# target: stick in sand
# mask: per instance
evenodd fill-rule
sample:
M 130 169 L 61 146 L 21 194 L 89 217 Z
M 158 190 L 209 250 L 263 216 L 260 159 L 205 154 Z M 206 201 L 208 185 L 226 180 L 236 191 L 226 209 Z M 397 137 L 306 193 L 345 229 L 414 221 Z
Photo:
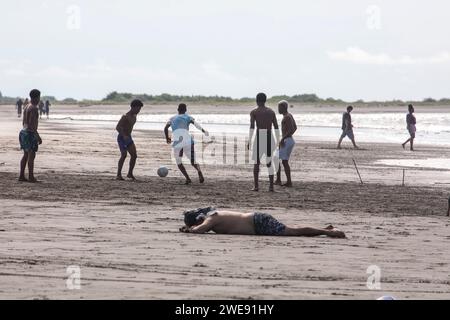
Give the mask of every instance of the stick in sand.
M 358 175 L 362 185 L 363 184 L 364 184 L 362 179 L 358 168 L 356 163 L 355 159 L 352 159 L 356 170 Z

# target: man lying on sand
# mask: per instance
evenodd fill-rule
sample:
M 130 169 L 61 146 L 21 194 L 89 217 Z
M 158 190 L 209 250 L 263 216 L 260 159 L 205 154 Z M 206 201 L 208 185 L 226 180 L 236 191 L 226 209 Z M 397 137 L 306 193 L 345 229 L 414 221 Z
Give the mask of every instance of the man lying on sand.
M 202 234 L 212 231 L 218 234 L 239 235 L 279 236 L 294 237 L 305 237 L 326 236 L 334 238 L 346 238 L 345 234 L 331 225 L 324 229 L 319 229 L 307 227 L 288 227 L 278 221 L 270 215 L 262 213 L 249 213 L 226 211 L 219 211 L 213 208 L 206 208 L 185 212 L 184 215 L 185 226 L 180 228 L 180 232 Z

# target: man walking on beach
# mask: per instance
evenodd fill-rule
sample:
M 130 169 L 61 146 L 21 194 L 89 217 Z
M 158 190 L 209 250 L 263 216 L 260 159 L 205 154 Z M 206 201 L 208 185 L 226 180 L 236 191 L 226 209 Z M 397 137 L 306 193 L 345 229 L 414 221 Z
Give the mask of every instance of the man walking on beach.
M 45 105 L 43 101 L 40 101 L 39 104 L 39 117 L 42 118 L 42 114 L 44 113 L 44 109 Z
M 129 164 L 129 169 L 127 177 L 135 182 L 136 180 L 133 173 L 137 158 L 137 154 L 136 147 L 131 135 L 135 124 L 137 120 L 137 114 L 139 114 L 144 104 L 139 100 L 133 100 L 130 107 L 131 107 L 130 111 L 121 118 L 117 125 L 116 129 L 119 134 L 117 138 L 118 145 L 121 153 L 121 156 L 118 163 L 117 180 L 123 181 L 124 179 L 122 176 L 122 169 L 128 153 L 130 154 L 131 158 Z
M 202 128 L 200 124 L 196 122 L 194 118 L 187 114 L 187 105 L 183 103 L 178 106 L 178 114 L 170 119 L 167 123 L 164 129 L 167 145 L 172 143 L 174 157 L 177 165 L 186 180 L 185 184 L 189 186 L 192 182 L 182 162 L 183 155 L 186 155 L 190 160 L 191 164 L 198 172 L 200 183 L 204 183 L 205 180 L 199 164 L 196 162 L 195 151 L 195 143 L 193 138 L 189 133 L 189 126 L 192 124 L 206 136 L 210 136 L 206 130 Z M 169 128 L 172 128 L 172 140 L 169 135 Z
M 20 165 L 20 174 L 19 181 L 24 182 L 29 182 L 33 183 L 38 182 L 34 176 L 34 163 L 38 147 L 42 142 L 38 130 L 39 113 L 38 106 L 41 94 L 39 90 L 34 89 L 30 92 L 31 104 L 25 107 L 23 115 L 23 129 L 20 131 L 19 138 L 21 148 L 24 152 Z M 28 163 L 29 175 L 28 181 L 25 177 L 25 170 Z
M 250 128 L 247 149 L 250 150 L 250 146 L 255 130 L 255 123 L 256 125 L 256 138 L 254 139 L 252 151 L 252 159 L 254 163 L 254 187 L 252 191 L 259 192 L 259 175 L 261 160 L 264 156 L 266 165 L 269 169 L 269 180 L 270 184 L 269 191 L 274 192 L 274 177 L 275 171 L 273 163 L 273 156 L 277 145 L 279 144 L 280 136 L 279 128 L 275 112 L 266 106 L 267 96 L 263 93 L 259 93 L 256 98 L 257 108 L 251 111 L 250 116 Z M 274 128 L 276 137 L 276 142 L 272 133 L 272 127 Z
M 414 152 L 414 142 L 416 135 L 416 125 L 417 123 L 416 118 L 414 115 L 414 108 L 412 104 L 411 103 L 408 107 L 408 111 L 409 111 L 406 118 L 407 128 L 408 131 L 410 135 L 410 137 L 406 142 L 402 144 L 403 149 L 405 149 L 406 144 L 410 142 L 410 150 Z
M 23 102 L 21 98 L 20 97 L 18 101 L 17 99 L 16 106 L 18 117 L 19 118 L 21 118 L 22 114 L 22 108 L 24 103 Z
M 281 185 L 285 187 L 292 187 L 291 173 L 291 169 L 289 164 L 289 160 L 295 145 L 295 141 L 293 138 L 294 133 L 297 131 L 297 126 L 295 120 L 292 115 L 288 111 L 288 107 L 289 105 L 287 101 L 282 101 L 278 103 L 279 113 L 283 115 L 283 119 L 281 123 L 282 129 L 282 138 L 279 147 L 279 158 L 282 162 L 285 172 L 287 179 L 287 183 L 283 185 L 281 183 L 281 166 L 278 166 L 277 179 L 274 185 Z
M 360 148 L 356 145 L 355 140 L 351 115 L 352 110 L 353 112 L 353 108 L 354 107 L 350 106 L 347 108 L 347 112 L 343 113 L 342 128 L 343 132 L 340 138 L 337 149 L 341 149 L 341 145 L 344 138 L 347 137 L 351 140 L 355 149 L 359 149 Z

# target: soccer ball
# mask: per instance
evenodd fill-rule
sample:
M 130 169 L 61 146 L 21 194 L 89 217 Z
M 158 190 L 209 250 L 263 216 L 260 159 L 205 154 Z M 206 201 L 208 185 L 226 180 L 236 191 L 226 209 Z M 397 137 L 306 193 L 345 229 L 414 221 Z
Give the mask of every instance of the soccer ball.
M 169 172 L 168 168 L 164 167 L 160 167 L 157 171 L 158 176 L 164 178 L 162 177 L 167 177 L 167 176 Z

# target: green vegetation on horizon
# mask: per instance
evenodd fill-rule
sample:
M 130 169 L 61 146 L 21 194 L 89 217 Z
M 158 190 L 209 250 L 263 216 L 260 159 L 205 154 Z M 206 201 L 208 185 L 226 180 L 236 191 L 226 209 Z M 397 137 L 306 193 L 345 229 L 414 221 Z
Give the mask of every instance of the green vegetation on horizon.
M 71 98 L 67 98 L 62 100 L 58 100 L 53 96 L 43 96 L 42 100 L 48 100 L 52 103 L 67 104 L 94 105 L 101 104 L 127 104 L 134 99 L 139 99 L 148 104 L 176 104 L 180 102 L 202 104 L 241 104 L 254 103 L 255 99 L 247 97 L 238 99 L 234 99 L 230 97 L 218 96 L 213 96 L 191 95 L 192 96 L 164 94 L 156 95 L 143 94 L 121 93 L 115 91 L 110 93 L 103 100 L 78 100 Z M 427 98 L 421 101 L 404 101 L 400 100 L 384 101 L 369 101 L 360 100 L 350 102 L 332 98 L 323 99 L 314 94 L 299 94 L 294 96 L 280 95 L 269 98 L 269 103 L 276 103 L 281 100 L 286 100 L 293 104 L 329 104 L 333 105 L 340 104 L 367 104 L 390 105 L 404 105 L 409 103 L 418 104 L 434 105 L 439 104 L 450 105 L 450 99 L 447 98 L 438 100 L 430 98 Z M 0 90 L 0 104 L 7 105 L 14 105 L 18 99 L 17 97 L 4 97 Z

